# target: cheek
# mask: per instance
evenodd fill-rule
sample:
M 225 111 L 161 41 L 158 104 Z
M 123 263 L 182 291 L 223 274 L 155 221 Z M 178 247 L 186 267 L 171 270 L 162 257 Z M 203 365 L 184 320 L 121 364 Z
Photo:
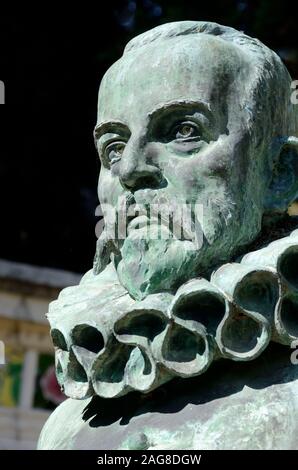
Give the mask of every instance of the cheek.
M 227 187 L 230 177 L 226 162 L 222 159 L 215 161 L 210 159 L 208 154 L 204 155 L 198 154 L 187 158 L 182 158 L 172 157 L 164 168 L 164 175 L 169 183 L 169 186 L 173 188 L 175 192 L 175 196 L 188 201 L 194 201 L 200 198 L 201 194 L 214 190 L 216 193 L 216 188 Z
M 114 177 L 108 169 L 102 168 L 100 174 L 98 184 L 98 194 L 99 200 L 101 204 L 110 204 L 114 207 L 116 206 L 118 198 L 123 193 L 123 189 L 120 184 L 118 178 Z
M 242 163 L 239 161 L 237 166 L 237 152 L 232 142 L 225 136 L 221 136 L 216 142 L 212 142 L 198 151 L 183 155 L 180 156 L 172 152 L 162 152 L 160 156 L 159 165 L 166 175 L 167 174 L 172 178 L 182 178 L 186 181 L 192 181 L 197 178 L 206 177 L 218 177 L 224 179 L 229 179 L 230 174 Z
M 193 154 L 191 157 L 178 157 L 174 154 L 165 152 L 163 155 L 162 162 L 159 166 L 160 167 L 164 177 L 167 180 L 168 184 L 167 192 L 174 192 L 175 199 L 187 200 L 190 195 L 198 192 L 203 187 L 200 176 L 201 172 L 199 165 L 199 158 Z

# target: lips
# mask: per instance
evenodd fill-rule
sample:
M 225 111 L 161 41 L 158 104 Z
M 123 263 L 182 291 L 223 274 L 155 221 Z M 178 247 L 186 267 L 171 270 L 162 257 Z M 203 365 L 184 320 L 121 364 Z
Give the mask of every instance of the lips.
M 134 230 L 139 230 L 147 228 L 149 234 L 150 228 L 157 227 L 162 227 L 170 233 L 172 233 L 169 222 L 162 219 L 158 219 L 157 217 L 149 217 L 145 215 L 140 215 L 135 217 L 128 221 L 127 228 L 127 233 L 130 234 Z M 184 226 L 182 235 L 180 240 L 189 240 L 193 241 L 195 236 L 188 227 Z M 152 236 L 154 232 L 150 232 Z
M 149 227 L 154 224 L 154 225 L 158 224 L 158 219 L 148 218 L 148 217 L 144 215 L 139 215 L 141 216 L 134 217 L 128 224 L 128 234 L 131 230 L 140 229 L 145 227 Z
M 196 239 L 196 228 L 193 223 L 193 221 L 188 219 L 179 221 L 178 218 L 175 222 L 173 218 L 173 213 L 170 212 L 168 217 L 161 213 L 157 212 L 155 206 L 151 212 L 150 208 L 139 205 L 131 202 L 131 203 L 127 209 L 126 216 L 126 220 L 127 234 L 130 234 L 134 230 L 140 230 L 146 228 L 149 235 L 149 231 L 153 237 L 155 232 L 150 230 L 151 226 L 154 230 L 157 226 L 166 230 L 180 240 L 186 240 L 194 242 Z M 174 227 L 172 223 L 176 223 L 175 230 L 173 231 Z

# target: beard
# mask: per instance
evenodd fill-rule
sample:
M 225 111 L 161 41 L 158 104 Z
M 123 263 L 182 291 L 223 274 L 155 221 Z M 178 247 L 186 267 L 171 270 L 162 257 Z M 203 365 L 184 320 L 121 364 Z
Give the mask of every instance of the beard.
M 215 197 L 201 195 L 199 204 L 192 206 L 190 217 L 177 219 L 180 231 L 180 237 L 174 229 L 173 218 L 156 217 L 156 213 L 152 212 L 148 215 L 148 211 L 130 220 L 128 226 L 128 232 L 125 237 L 112 241 L 112 255 L 102 250 L 101 254 L 97 259 L 107 256 L 111 259 L 116 269 L 120 282 L 134 299 L 143 300 L 147 295 L 162 292 L 173 292 L 182 284 L 195 277 L 202 276 L 209 278 L 214 268 L 227 261 L 231 261 L 235 253 L 253 239 L 258 232 L 256 220 L 250 218 L 251 224 L 244 224 L 243 217 L 244 212 L 239 209 L 240 205 L 236 204 L 230 194 L 218 191 Z M 171 205 L 171 214 L 176 214 L 180 206 L 177 202 Z M 197 207 L 204 208 L 198 211 Z
M 227 220 L 226 213 L 222 213 L 222 206 L 213 203 L 206 217 L 206 223 L 204 229 L 199 224 L 199 230 L 192 230 L 194 237 L 190 239 L 177 238 L 169 228 L 160 224 L 152 224 L 148 227 L 141 224 L 138 228 L 133 228 L 122 243 L 118 255 L 114 255 L 113 259 L 120 283 L 124 286 L 132 297 L 138 300 L 144 299 L 147 295 L 162 292 L 173 292 L 183 283 L 197 276 L 208 275 L 211 270 L 231 256 L 231 238 L 232 214 Z M 185 230 L 190 233 L 189 226 Z M 181 233 L 185 233 L 184 226 Z
M 164 239 L 155 239 L 149 236 L 146 229 L 136 229 L 131 232 L 125 240 L 120 251 L 122 256 L 114 258 L 116 268 L 120 283 L 124 286 L 133 298 L 140 300 L 150 294 L 163 291 L 170 292 L 176 288 L 179 284 L 192 277 L 195 268 L 197 256 L 197 251 L 194 243 L 187 240 L 179 240 L 171 238 L 165 238 L 166 230 L 162 227 L 160 228 Z

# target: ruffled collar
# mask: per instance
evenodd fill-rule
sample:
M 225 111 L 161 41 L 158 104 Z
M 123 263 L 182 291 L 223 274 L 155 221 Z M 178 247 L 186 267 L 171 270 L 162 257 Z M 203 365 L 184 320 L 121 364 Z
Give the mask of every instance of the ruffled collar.
M 105 398 L 114 398 L 135 390 L 146 393 L 177 376 L 185 378 L 203 374 L 213 362 L 222 358 L 238 361 L 249 361 L 259 357 L 271 340 L 289 346 L 298 338 L 298 229 L 290 235 L 270 243 L 264 248 L 249 252 L 236 262 L 224 264 L 213 272 L 210 279 L 198 278 L 192 279 L 180 286 L 175 294 L 165 293 L 151 294 L 141 301 L 135 301 L 120 284 L 111 263 L 101 274 L 95 275 L 90 271 L 83 278 L 79 286 L 64 289 L 57 300 L 50 305 L 48 316 L 51 326 L 51 332 L 56 351 L 56 368 L 58 380 L 66 395 L 80 399 L 98 395 Z

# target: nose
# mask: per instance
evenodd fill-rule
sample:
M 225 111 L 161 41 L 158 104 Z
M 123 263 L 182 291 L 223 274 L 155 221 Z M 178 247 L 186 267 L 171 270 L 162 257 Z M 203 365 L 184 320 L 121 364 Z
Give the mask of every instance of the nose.
M 152 163 L 152 153 L 146 144 L 142 144 L 141 139 L 137 140 L 131 138 L 126 145 L 122 155 L 119 171 L 119 179 L 122 186 L 126 189 L 133 191 L 144 188 L 155 188 L 159 186 L 162 179 L 162 174 L 160 169 L 156 165 Z

